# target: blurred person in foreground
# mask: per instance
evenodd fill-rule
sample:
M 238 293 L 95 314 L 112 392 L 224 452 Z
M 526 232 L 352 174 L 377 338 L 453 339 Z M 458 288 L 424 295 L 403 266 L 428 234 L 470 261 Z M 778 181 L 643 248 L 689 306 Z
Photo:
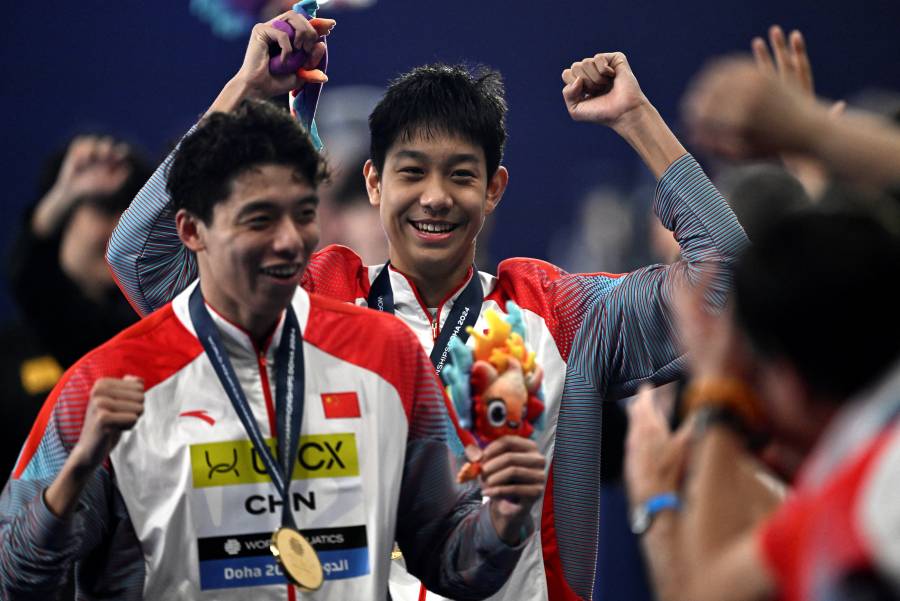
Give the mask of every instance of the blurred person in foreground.
M 766 226 L 777 221 L 783 215 L 817 202 L 832 189 L 831 175 L 825 166 L 815 157 L 785 151 L 775 153 L 775 161 L 740 162 L 735 165 L 726 165 L 714 178 L 751 240 Z M 807 50 L 806 40 L 800 30 L 792 30 L 788 36 L 780 26 L 772 25 L 768 32 L 768 41 L 759 35 L 751 40 L 751 48 L 757 71 L 765 79 L 777 79 L 781 85 L 795 94 L 811 100 L 815 99 L 813 72 Z M 662 262 L 668 263 L 677 259 L 678 249 L 670 235 L 650 219 L 650 243 L 654 253 Z M 828 111 L 829 118 L 836 119 L 842 115 L 846 107 L 842 100 L 831 105 Z
M 684 397 L 690 416 L 679 432 L 672 434 L 650 391 L 644 390 L 630 409 L 626 478 L 633 510 L 633 527 L 639 532 L 661 601 L 747 601 L 777 597 L 791 601 L 896 599 L 900 593 L 900 502 L 900 312 L 896 311 L 892 281 L 900 264 L 900 241 L 879 222 L 863 212 L 809 211 L 785 217 L 758 237 L 736 266 L 733 305 L 722 315 L 711 315 L 701 307 L 702 288 L 680 292 L 677 316 L 692 375 Z M 794 488 L 786 499 L 758 476 L 762 468 L 755 454 L 767 437 L 804 457 Z
M 798 30 L 792 30 L 788 36 L 779 25 L 771 25 L 768 31 L 768 41 L 761 36 L 754 37 L 751 42 L 751 48 L 755 64 L 760 73 L 768 77 L 776 77 L 786 86 L 801 95 L 811 100 L 815 100 L 815 89 L 813 72 L 807 49 L 807 43 L 803 34 Z M 819 201 L 831 185 L 831 175 L 825 165 L 815 157 L 786 151 L 779 153 L 782 162 L 789 172 L 797 178 L 812 201 Z M 829 105 L 828 115 L 835 120 L 845 112 L 846 104 L 843 100 Z
M 42 402 L 64 371 L 82 355 L 136 321 L 135 313 L 118 291 L 104 258 L 107 242 L 122 212 L 150 174 L 149 167 L 130 146 L 109 137 L 85 134 L 76 138 L 62 151 L 47 161 L 40 183 L 40 200 L 26 212 L 9 259 L 10 287 L 21 317 L 6 324 L 0 329 L 0 343 L 4 359 L 0 373 L 4 396 L 0 409 L 3 442 L 0 446 L 0 468 L 5 475 L 10 472 L 21 444 Z
M 794 149 L 782 147 L 775 149 L 786 170 L 801 183 L 811 202 L 826 207 L 839 208 L 849 203 L 879 214 L 886 224 L 900 232 L 900 189 L 897 185 L 900 174 L 878 181 L 846 172 L 840 165 L 830 164 L 813 152 L 798 152 Z M 761 37 L 755 37 L 751 43 L 754 60 L 758 71 L 765 77 L 775 77 L 787 89 L 813 102 L 818 102 L 827 109 L 827 117 L 832 121 L 839 121 L 846 113 L 847 103 L 841 100 L 836 102 L 816 100 L 813 72 L 807 50 L 807 41 L 799 30 L 792 30 L 788 36 L 779 25 L 772 25 L 768 32 L 768 43 Z M 897 126 L 898 120 L 895 105 L 892 111 L 889 105 L 869 115 L 869 127 L 884 118 L 883 124 Z M 799 196 L 785 188 L 783 198 L 787 209 Z M 778 214 L 781 210 L 777 204 L 769 203 L 769 208 L 758 212 L 765 220 L 766 213 Z M 850 117 L 849 126 L 856 122 L 859 113 Z M 841 136 L 839 128 L 832 131 L 836 135 Z M 745 228 L 751 225 L 740 219 Z

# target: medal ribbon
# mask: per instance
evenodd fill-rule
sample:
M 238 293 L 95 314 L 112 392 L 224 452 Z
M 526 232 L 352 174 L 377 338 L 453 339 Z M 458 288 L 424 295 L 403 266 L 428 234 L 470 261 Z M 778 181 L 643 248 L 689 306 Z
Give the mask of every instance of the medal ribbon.
M 429 356 L 439 375 L 448 357 L 450 341 L 454 336 L 458 336 L 463 343 L 469 338 L 466 328 L 475 324 L 480 314 L 483 298 L 483 291 L 478 274 L 477 268 L 473 264 L 473 274 L 468 284 L 455 301 L 451 312 L 445 322 L 446 327 L 441 332 Z M 368 297 L 367 302 L 369 308 L 393 314 L 395 310 L 389 271 L 390 262 L 388 261 L 372 283 Z
M 255 449 L 263 459 L 266 469 L 282 500 L 282 525 L 297 529 L 291 508 L 289 489 L 298 449 L 304 404 L 304 363 L 302 347 L 302 334 L 293 308 L 288 305 L 280 342 L 276 356 L 276 413 L 277 461 L 264 439 L 223 344 L 220 333 L 208 311 L 198 283 L 189 300 L 190 316 L 198 338 Z

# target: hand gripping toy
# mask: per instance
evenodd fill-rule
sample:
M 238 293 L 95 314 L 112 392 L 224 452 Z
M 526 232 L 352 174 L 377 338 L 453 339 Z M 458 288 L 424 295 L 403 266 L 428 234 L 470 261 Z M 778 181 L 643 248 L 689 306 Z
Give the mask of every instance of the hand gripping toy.
M 508 300 L 506 317 L 491 309 L 484 313 L 489 326 L 482 335 L 470 327 L 466 329 L 475 340 L 475 349 L 470 349 L 456 336 L 450 342 L 450 360 L 440 374 L 454 405 L 460 426 L 465 430 L 474 434 L 474 439 L 463 441 L 465 445 L 476 444 L 481 447 L 498 438 L 508 435 L 530 437 L 544 426 L 541 419 L 544 408 L 541 386 L 544 371 L 535 362 L 535 352 L 527 350 L 524 339 L 525 330 L 520 307 Z M 464 482 L 476 478 L 482 470 L 479 463 L 466 463 L 457 474 L 457 481 Z
M 281 56 L 281 48 L 276 44 L 269 46 L 269 70 L 273 75 L 280 76 L 286 76 L 294 73 L 307 61 L 307 53 L 301 48 L 292 50 L 284 60 Z M 291 42 L 292 49 L 295 34 L 295 30 L 288 22 L 280 20 L 275 20 L 272 24 L 273 27 L 287 34 Z
M 296 73 L 302 79 L 313 82 L 320 83 L 328 80 L 322 69 L 303 70 L 302 67 L 308 59 L 307 53 L 301 48 L 294 50 L 282 59 L 280 46 L 274 44 L 269 47 L 269 72 L 276 76 L 284 76 Z M 295 30 L 288 22 L 280 20 L 272 21 L 272 26 L 287 34 L 293 45 Z
M 323 84 L 328 80 L 326 74 L 328 62 L 327 46 L 325 54 L 316 69 L 306 70 L 302 68 L 307 60 L 307 54 L 301 49 L 295 49 L 282 61 L 280 45 L 274 44 L 269 49 L 269 70 L 273 75 L 282 76 L 296 72 L 297 76 L 306 81 L 305 85 L 289 93 L 289 107 L 292 115 L 307 129 L 316 149 L 321 151 L 323 145 L 318 133 L 315 121 L 315 115 L 318 99 L 321 93 Z M 322 27 L 328 25 L 315 17 L 319 7 L 316 0 L 302 0 L 293 6 L 293 10 L 308 19 L 318 32 L 323 33 Z M 293 49 L 294 28 L 285 21 L 278 19 L 271 24 L 289 36 Z M 318 40 L 325 42 L 324 34 Z

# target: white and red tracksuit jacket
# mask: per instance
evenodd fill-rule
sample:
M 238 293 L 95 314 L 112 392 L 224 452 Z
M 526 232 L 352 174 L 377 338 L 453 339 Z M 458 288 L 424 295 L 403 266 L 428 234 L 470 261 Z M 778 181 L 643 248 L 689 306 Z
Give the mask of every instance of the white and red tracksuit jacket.
M 0 598 L 50 599 L 69 565 L 75 562 L 79 599 L 296 599 L 267 547 L 271 535 L 281 524 L 281 501 L 194 332 L 187 308 L 192 285 L 171 303 L 87 355 L 68 371 L 46 402 L 0 500 Z M 431 364 L 409 329 L 395 318 L 313 295 L 299 288 L 292 302 L 303 334 L 305 397 L 301 436 L 289 498 L 297 524 L 317 550 L 325 569 L 326 583 L 311 599 L 381 599 L 386 595 L 393 541 L 403 543 L 411 569 L 433 588 L 455 598 L 484 598 L 506 581 L 523 547 L 508 547 L 498 537 L 476 487 L 458 487 L 446 437 L 448 419 L 443 392 Z M 79 437 L 93 382 L 100 377 L 141 376 L 146 387 L 145 410 L 134 429 L 123 434 L 106 465 L 95 472 L 71 520 L 58 520 L 45 506 L 42 493 L 58 473 Z M 281 324 L 267 349 L 256 348 L 247 334 L 211 311 L 263 437 L 274 438 L 274 365 Z

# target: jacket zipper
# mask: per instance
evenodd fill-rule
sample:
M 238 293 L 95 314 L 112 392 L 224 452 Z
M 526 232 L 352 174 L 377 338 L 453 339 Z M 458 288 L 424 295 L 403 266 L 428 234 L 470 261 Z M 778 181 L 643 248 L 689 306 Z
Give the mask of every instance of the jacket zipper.
M 267 358 L 265 350 L 257 350 L 257 361 L 260 374 L 263 391 L 270 427 L 270 432 L 273 438 L 277 438 L 276 425 L 276 420 L 274 410 L 274 403 L 272 399 L 267 368 Z M 296 594 L 293 586 L 287 584 L 287 601 L 296 601 Z
M 274 403 L 272 398 L 267 368 L 267 359 L 265 351 L 257 351 L 257 359 L 266 406 L 270 429 L 271 438 L 277 438 L 275 411 Z

